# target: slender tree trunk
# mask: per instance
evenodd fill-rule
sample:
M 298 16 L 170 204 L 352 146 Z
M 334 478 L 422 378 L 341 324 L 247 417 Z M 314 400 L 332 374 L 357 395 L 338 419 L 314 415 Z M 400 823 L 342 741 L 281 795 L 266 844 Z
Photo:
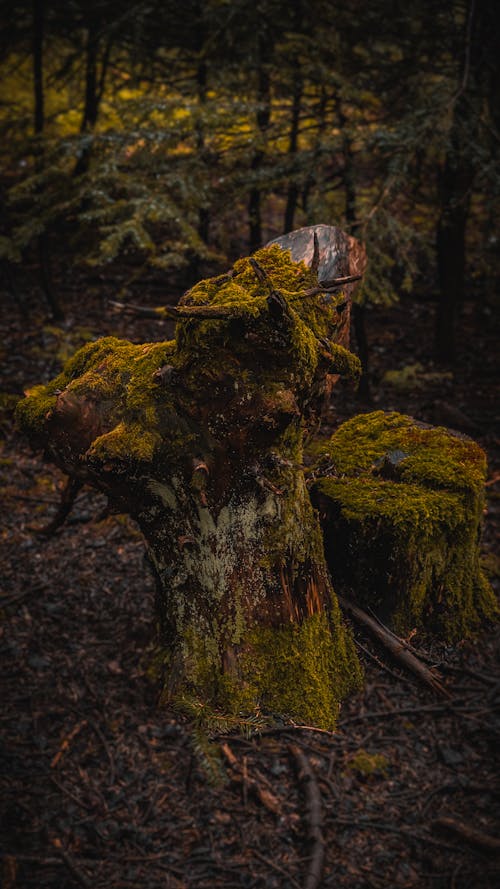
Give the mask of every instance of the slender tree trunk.
M 33 0 L 33 72 L 34 94 L 34 129 L 35 135 L 40 135 L 43 133 L 45 120 L 44 107 L 43 61 L 43 52 L 45 21 L 45 4 L 44 0 Z
M 101 101 L 103 97 L 112 46 L 111 37 L 107 41 L 103 51 L 99 69 L 99 58 L 102 40 L 101 35 L 101 23 L 89 16 L 87 31 L 86 52 L 85 85 L 84 107 L 80 127 L 80 136 L 91 135 L 97 123 Z M 90 142 L 83 141 L 77 161 L 72 174 L 76 177 L 87 172 L 89 167 L 91 155 L 91 147 Z
M 207 66 L 205 62 L 201 62 L 198 66 L 196 75 L 198 102 L 199 109 L 202 114 L 207 100 Z M 198 216 L 198 232 L 202 240 L 208 244 L 210 225 L 210 213 L 209 208 L 204 206 L 199 209 Z M 199 118 L 196 125 L 196 147 L 199 155 L 203 160 L 205 153 L 205 130 L 203 121 Z M 207 169 L 207 176 L 209 176 L 209 170 Z
M 257 180 L 266 155 L 265 146 L 266 137 L 271 115 L 271 81 L 267 65 L 269 53 L 269 48 L 261 49 L 258 76 L 257 99 L 258 107 L 256 116 L 257 132 L 257 147 L 252 157 L 250 166 L 255 183 L 251 189 L 248 206 L 249 228 L 249 249 L 252 253 L 262 245 L 261 192 L 261 188 Z
M 356 196 L 352 143 L 348 129 L 348 120 L 340 100 L 338 100 L 338 114 L 342 132 L 344 167 L 343 173 L 345 197 L 345 216 L 348 229 L 351 234 L 355 234 L 357 225 Z M 358 349 L 358 354 L 362 367 L 362 374 L 359 382 L 357 394 L 359 399 L 366 402 L 371 401 L 371 396 L 369 378 L 369 350 L 366 326 L 366 303 L 354 300 L 352 306 L 353 325 Z
M 328 95 L 327 91 L 323 85 L 321 85 L 320 97 L 318 109 L 315 115 L 318 124 L 316 145 L 314 151 L 315 158 L 312 164 L 313 169 L 316 165 L 316 161 L 319 161 L 321 154 L 321 139 L 326 129 L 327 123 L 327 115 Z M 302 191 L 301 198 L 302 210 L 308 217 L 309 200 L 311 191 L 315 185 L 316 179 L 314 172 L 310 170 L 306 178 Z
M 292 164 L 297 154 L 302 96 L 303 92 L 303 79 L 299 59 L 294 59 L 292 63 L 294 69 L 293 76 L 293 87 L 292 114 L 290 128 L 288 155 Z M 300 192 L 296 179 L 292 178 L 288 185 L 287 198 L 284 221 L 284 231 L 287 232 L 293 230 L 296 209 Z
M 45 126 L 45 105 L 43 59 L 45 31 L 45 0 L 34 0 L 33 5 L 33 76 L 34 98 L 34 133 L 37 138 L 35 164 L 35 168 L 39 173 L 43 168 L 44 156 L 43 147 L 41 141 Z M 37 241 L 40 281 L 40 285 L 54 320 L 64 320 L 64 312 L 54 291 L 51 271 L 50 250 L 48 232 L 44 231 L 39 236 Z
M 441 209 L 437 230 L 436 241 L 440 295 L 436 321 L 436 351 L 438 359 L 453 363 L 456 358 L 456 327 L 459 310 L 463 304 L 465 293 L 466 229 L 470 200 L 470 188 L 472 184 L 472 172 L 466 169 L 458 155 L 454 159 L 449 153 L 440 177 Z
M 483 101 L 480 80 L 488 77 L 491 61 L 499 55 L 494 51 L 489 62 L 486 48 L 491 42 L 491 18 L 492 5 L 482 0 L 470 0 L 464 31 L 463 49 L 457 92 L 453 100 L 452 118 L 447 151 L 438 179 L 440 210 L 436 236 L 436 250 L 440 293 L 436 319 L 436 354 L 438 359 L 452 364 L 456 359 L 456 330 L 458 317 L 465 295 L 466 247 L 466 231 L 470 205 L 471 193 L 475 176 L 473 153 L 481 117 Z

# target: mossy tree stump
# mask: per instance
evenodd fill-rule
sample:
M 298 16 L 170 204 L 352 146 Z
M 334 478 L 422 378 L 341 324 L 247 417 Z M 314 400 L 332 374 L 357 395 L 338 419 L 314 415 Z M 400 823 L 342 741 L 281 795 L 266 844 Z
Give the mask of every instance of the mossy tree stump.
M 331 728 L 343 696 L 360 682 L 360 670 L 349 632 L 343 624 L 324 558 L 321 530 L 306 487 L 302 463 L 304 427 L 318 410 L 330 375 L 357 376 L 360 363 L 345 347 L 345 292 L 318 285 L 321 254 L 311 249 L 310 265 L 292 261 L 290 253 L 275 244 L 237 262 L 229 275 L 200 282 L 184 296 L 176 310 L 176 340 L 136 345 L 113 338 L 100 339 L 77 352 L 54 381 L 32 390 L 17 411 L 22 427 L 49 458 L 69 474 L 104 491 L 116 508 L 133 516 L 143 532 L 157 579 L 157 609 L 167 665 L 166 693 L 170 698 L 201 701 L 227 713 L 252 712 L 258 707 Z M 338 254 L 338 275 L 350 275 L 344 261 L 356 243 L 332 229 L 342 249 Z
M 328 562 L 336 589 L 365 607 L 371 607 L 403 635 L 415 627 L 422 627 L 452 641 L 466 637 L 478 628 L 480 620 L 496 614 L 496 603 L 489 585 L 480 568 L 479 547 L 486 475 L 486 457 L 481 448 L 469 439 L 444 428 L 429 428 L 407 416 L 379 411 L 353 418 L 342 425 L 330 440 L 316 445 L 316 479 L 311 492 L 313 502 L 320 511 Z

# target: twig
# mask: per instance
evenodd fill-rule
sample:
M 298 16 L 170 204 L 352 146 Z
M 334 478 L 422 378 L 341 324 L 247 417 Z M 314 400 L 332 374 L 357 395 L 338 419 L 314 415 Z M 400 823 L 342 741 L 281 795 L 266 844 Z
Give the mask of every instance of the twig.
M 500 852 L 500 838 L 485 833 L 465 823 L 450 817 L 441 817 L 434 820 L 433 825 L 435 827 L 451 831 L 467 842 L 488 851 L 496 852 Z
M 257 278 L 261 284 L 265 284 L 268 288 L 271 293 L 275 290 L 271 279 L 269 275 L 261 265 L 254 259 L 250 257 L 250 264 L 255 273 Z
M 452 698 L 450 694 L 434 671 L 425 666 L 417 656 L 406 648 L 406 643 L 396 637 L 360 608 L 338 594 L 338 599 L 341 606 L 351 614 L 357 622 L 365 627 L 385 646 L 388 651 L 408 669 L 416 675 L 436 692 L 445 697 Z
M 108 743 L 101 729 L 95 720 L 81 711 L 79 709 L 68 703 L 66 706 L 72 711 L 82 717 L 84 717 L 88 724 L 93 730 L 99 739 L 106 753 L 109 763 L 110 768 L 109 773 L 109 784 L 113 786 L 115 779 L 115 767 L 114 758 Z
M 299 779 L 304 784 L 308 816 L 308 835 L 312 847 L 310 864 L 305 883 L 305 889 L 315 889 L 320 886 L 324 867 L 325 845 L 322 830 L 322 813 L 321 794 L 314 773 L 306 756 L 296 745 L 288 745 L 288 750 L 296 761 L 299 771 Z
M 87 724 L 87 720 L 85 719 L 75 725 L 70 733 L 63 740 L 58 751 L 54 756 L 50 764 L 50 768 L 55 768 L 58 764 L 65 752 L 69 749 L 71 742 L 77 735 Z
M 432 666 L 436 666 L 435 660 L 431 658 L 428 654 L 420 649 L 418 649 L 414 646 L 406 639 L 404 639 L 394 633 L 371 608 L 368 608 L 369 613 L 380 626 L 397 642 L 406 650 L 411 652 L 419 659 Z
M 233 771 L 233 781 L 242 787 L 243 793 L 248 792 L 253 792 L 268 811 L 272 812 L 274 815 L 278 815 L 281 809 L 279 801 L 275 795 L 270 791 L 262 787 L 257 780 L 246 775 L 246 782 L 242 772 L 238 760 L 227 743 L 221 744 L 221 750 Z
M 246 312 L 240 305 L 216 305 L 174 306 L 169 305 L 153 308 L 133 304 L 110 300 L 109 305 L 131 314 L 139 316 L 156 318 L 156 320 L 181 320 L 198 319 L 203 320 L 218 319 L 222 320 L 234 317 L 239 317 Z
M 407 838 L 411 841 L 415 840 L 421 843 L 434 845 L 451 851 L 456 852 L 456 847 L 444 843 L 428 835 L 423 836 L 414 831 L 377 821 L 360 817 L 354 818 L 348 818 L 341 816 L 334 816 L 332 819 L 333 823 L 343 826 L 355 827 L 362 830 L 365 829 L 369 830 L 372 829 L 386 831 L 392 833 L 398 834 Z
M 266 857 L 256 850 L 253 850 L 252 854 L 256 858 L 270 867 L 278 873 L 286 877 L 287 880 L 297 889 L 302 889 L 299 883 L 282 867 L 276 863 Z
M 79 868 L 76 864 L 72 856 L 68 852 L 61 848 L 55 847 L 56 854 L 60 856 L 66 865 L 68 869 L 79 883 L 86 889 L 91 889 L 93 883 Z
M 367 648 L 361 644 L 358 640 L 355 640 L 355 644 L 361 651 L 378 665 L 382 669 L 398 681 L 402 681 L 403 677 L 399 675 L 389 667 L 385 664 L 375 655 Z
M 336 732 L 312 726 L 292 723 L 268 728 L 262 730 L 258 730 L 255 734 L 256 737 L 263 737 L 298 732 L 309 732 L 326 735 L 332 738 L 337 736 Z
M 442 664 L 441 668 L 446 672 L 452 673 L 456 675 L 465 675 L 475 679 L 485 684 L 492 686 L 496 686 L 498 683 L 498 678 L 484 674 L 468 667 L 455 667 L 451 665 Z
M 51 782 L 64 794 L 74 801 L 77 805 L 89 812 L 93 811 L 93 806 L 85 802 L 64 785 L 58 782 L 53 775 L 49 776 Z
M 339 725 L 339 728 L 349 724 L 370 719 L 376 719 L 401 716 L 413 715 L 420 712 L 435 713 L 444 713 L 448 711 L 453 711 L 452 703 L 444 704 L 414 706 L 410 706 L 392 710 L 376 711 L 369 711 L 363 714 L 358 714 L 341 721 Z
M 207 320 L 226 320 L 232 318 L 237 318 L 247 314 L 247 309 L 240 305 L 222 305 L 218 304 L 206 305 L 166 305 L 154 308 L 109 299 L 108 304 L 112 307 L 136 316 L 154 318 L 158 320 L 170 319 L 175 321 L 192 319 Z M 323 281 L 313 288 L 286 295 L 290 301 L 301 300 L 315 296 L 321 293 L 328 293 L 361 279 L 363 275 L 349 275 L 330 280 Z M 250 260 L 260 282 L 266 284 L 270 292 L 270 296 L 279 299 L 284 299 L 281 293 L 273 286 L 271 279 L 265 270 L 254 260 Z
M 0 607 L 3 608 L 21 601 L 31 595 L 35 593 L 43 592 L 49 588 L 48 583 L 37 583 L 23 591 L 8 598 L 0 598 Z

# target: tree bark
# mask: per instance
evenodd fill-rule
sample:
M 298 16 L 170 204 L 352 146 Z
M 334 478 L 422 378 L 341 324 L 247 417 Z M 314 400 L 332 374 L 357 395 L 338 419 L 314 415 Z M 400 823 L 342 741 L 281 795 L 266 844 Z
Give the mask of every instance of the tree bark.
M 258 182 L 258 177 L 265 158 L 265 142 L 271 115 L 271 82 L 268 65 L 271 48 L 259 40 L 259 67 L 258 74 L 256 122 L 257 126 L 257 147 L 253 154 L 250 165 L 253 177 L 255 181 L 250 191 L 248 207 L 249 229 L 249 250 L 254 253 L 262 244 L 261 197 L 261 188 Z
M 45 126 L 45 106 L 43 60 L 45 32 L 45 5 L 44 0 L 33 0 L 33 63 L 34 133 L 37 140 L 35 147 L 35 168 L 38 173 L 43 169 L 43 158 L 44 152 L 41 140 Z M 53 289 L 51 269 L 48 233 L 44 230 L 39 236 L 37 240 L 41 288 L 51 311 L 51 315 L 54 320 L 64 320 L 64 311 Z
M 359 681 L 359 668 L 347 629 L 343 625 L 326 566 L 320 528 L 306 488 L 302 459 L 304 422 L 320 408 L 329 375 L 356 375 L 359 362 L 344 346 L 346 331 L 342 312 L 348 293 L 310 295 L 318 274 L 291 261 L 287 239 L 235 264 L 232 275 L 200 282 L 181 299 L 181 306 L 217 305 L 234 307 L 228 318 L 179 320 L 174 342 L 134 345 L 110 337 L 84 347 L 69 361 L 60 377 L 29 395 L 18 412 L 22 425 L 64 471 L 105 491 L 116 507 L 131 514 L 142 530 L 157 577 L 157 609 L 168 674 L 165 695 L 178 701 L 196 700 L 234 715 L 260 708 L 324 726 L 333 726 L 341 697 Z M 335 248 L 320 255 L 309 229 L 303 240 L 321 275 L 335 267 Z M 338 260 L 361 247 L 332 228 L 333 241 L 342 248 Z
M 103 97 L 112 46 L 112 38 L 109 36 L 103 51 L 99 69 L 99 57 L 102 39 L 101 30 L 102 24 L 100 20 L 89 14 L 87 28 L 87 36 L 85 56 L 85 84 L 84 107 L 79 131 L 82 136 L 93 131 L 97 123 L 101 101 Z M 91 150 L 90 143 L 83 142 L 72 174 L 76 177 L 87 172 L 90 164 Z
M 346 223 L 351 234 L 355 234 L 357 226 L 356 199 L 356 191 L 352 143 L 348 130 L 348 119 L 345 113 L 342 103 L 339 98 L 337 105 L 339 120 L 342 129 L 343 143 L 344 169 L 343 173 L 345 197 L 345 213 Z M 353 324 L 359 356 L 362 367 L 362 372 L 357 392 L 358 399 L 369 403 L 371 399 L 369 376 L 369 354 L 368 339 L 366 329 L 366 303 L 354 301 L 352 306 Z
M 288 152 L 289 158 L 293 161 L 297 155 L 300 118 L 303 89 L 303 79 L 299 59 L 293 59 L 292 64 L 294 69 L 293 78 L 293 88 L 292 113 L 290 126 L 289 145 Z M 296 209 L 300 191 L 296 180 L 292 178 L 288 186 L 284 222 L 284 231 L 289 232 L 293 230 Z

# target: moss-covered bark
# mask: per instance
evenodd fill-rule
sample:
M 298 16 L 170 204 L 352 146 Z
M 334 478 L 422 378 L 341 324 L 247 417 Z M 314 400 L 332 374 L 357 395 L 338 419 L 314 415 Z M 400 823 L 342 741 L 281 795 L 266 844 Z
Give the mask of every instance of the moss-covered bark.
M 275 245 L 237 262 L 229 275 L 200 282 L 179 303 L 187 316 L 178 322 L 173 342 L 136 345 L 108 337 L 80 349 L 54 381 L 32 391 L 17 412 L 21 426 L 63 470 L 102 489 L 121 510 L 131 513 L 143 531 L 158 580 L 158 612 L 167 669 L 166 696 L 201 700 L 230 713 L 251 712 L 259 707 L 331 728 L 342 696 L 359 683 L 360 670 L 350 636 L 342 622 L 325 563 L 320 527 L 306 488 L 302 464 L 302 443 L 305 418 L 319 409 L 328 375 L 359 373 L 358 359 L 336 342 L 336 334 L 346 326 L 338 307 L 345 303 L 345 294 L 330 295 L 319 288 L 316 273 Z M 210 308 L 211 317 L 201 317 L 197 307 Z
M 479 539 L 484 502 L 486 455 L 476 443 L 442 428 L 427 428 L 406 415 L 378 412 L 356 417 L 342 425 L 330 440 L 316 446 L 316 480 L 312 489 L 312 499 L 321 512 L 328 563 L 336 586 L 356 598 L 361 605 L 373 607 L 400 632 L 405 633 L 415 626 L 423 626 L 451 640 L 456 640 L 474 633 L 482 618 L 495 616 L 496 602 L 480 567 Z

